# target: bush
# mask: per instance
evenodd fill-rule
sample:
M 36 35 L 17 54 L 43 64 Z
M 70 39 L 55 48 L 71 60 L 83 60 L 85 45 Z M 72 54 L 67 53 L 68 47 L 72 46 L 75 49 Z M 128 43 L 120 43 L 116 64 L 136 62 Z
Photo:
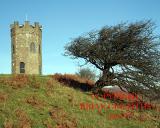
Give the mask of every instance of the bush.
M 88 79 L 91 80 L 95 80 L 96 76 L 96 75 L 93 71 L 88 68 L 83 68 L 81 69 L 75 74 L 81 77 L 82 78 Z

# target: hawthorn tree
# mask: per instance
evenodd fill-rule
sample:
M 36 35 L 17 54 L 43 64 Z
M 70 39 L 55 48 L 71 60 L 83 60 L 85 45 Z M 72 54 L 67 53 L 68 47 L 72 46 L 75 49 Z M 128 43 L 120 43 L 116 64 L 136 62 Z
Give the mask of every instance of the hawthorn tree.
M 123 23 L 113 26 L 106 26 L 101 29 L 97 31 L 92 31 L 86 34 L 87 35 L 80 36 L 74 39 L 69 43 L 65 47 L 65 55 L 70 56 L 74 59 L 82 58 L 88 63 L 92 64 L 102 71 L 102 76 L 96 83 L 95 87 L 98 88 L 109 85 L 118 85 L 123 91 L 122 87 L 124 87 L 130 92 L 139 93 L 144 95 L 152 99 L 156 99 L 160 98 L 160 88 L 159 84 L 160 80 L 160 54 L 159 47 L 160 49 L 159 37 L 154 34 L 155 25 L 152 21 L 148 20 L 146 21 L 141 21 L 133 23 L 127 24 L 128 23 Z

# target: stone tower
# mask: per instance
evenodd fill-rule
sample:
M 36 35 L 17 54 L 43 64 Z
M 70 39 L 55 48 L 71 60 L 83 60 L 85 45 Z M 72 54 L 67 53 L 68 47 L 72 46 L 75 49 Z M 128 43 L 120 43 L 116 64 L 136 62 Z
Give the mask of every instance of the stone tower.
M 42 72 L 42 29 L 41 24 L 40 26 L 38 22 L 33 23 L 35 24 L 30 26 L 29 21 L 25 21 L 24 25 L 19 25 L 18 21 L 13 23 L 15 24 L 11 24 L 11 41 L 12 67 L 12 74 L 41 74 Z

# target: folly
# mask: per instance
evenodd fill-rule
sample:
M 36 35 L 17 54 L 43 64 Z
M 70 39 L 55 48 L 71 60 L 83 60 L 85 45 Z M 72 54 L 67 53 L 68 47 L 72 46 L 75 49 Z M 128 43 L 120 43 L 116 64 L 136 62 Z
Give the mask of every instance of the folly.
M 41 24 L 40 26 L 38 22 L 33 23 L 35 24 L 30 26 L 29 21 L 25 21 L 24 25 L 19 25 L 18 21 L 13 23 L 15 24 L 11 24 L 11 43 L 12 67 L 12 74 L 41 74 L 42 70 L 42 50 L 41 46 L 42 42 L 42 29 Z

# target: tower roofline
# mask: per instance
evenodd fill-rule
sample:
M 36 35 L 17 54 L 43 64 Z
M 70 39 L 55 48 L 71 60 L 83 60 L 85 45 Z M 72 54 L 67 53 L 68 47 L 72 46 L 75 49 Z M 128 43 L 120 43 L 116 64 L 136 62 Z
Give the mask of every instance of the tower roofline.
M 10 25 L 10 27 L 11 29 L 15 27 L 21 27 L 26 26 L 30 26 L 34 28 L 40 28 L 41 30 L 42 26 L 38 23 L 40 22 L 34 22 L 34 24 L 30 24 L 30 22 L 28 21 L 24 21 L 24 24 L 19 24 L 19 22 L 18 21 L 14 21 L 14 23 Z

